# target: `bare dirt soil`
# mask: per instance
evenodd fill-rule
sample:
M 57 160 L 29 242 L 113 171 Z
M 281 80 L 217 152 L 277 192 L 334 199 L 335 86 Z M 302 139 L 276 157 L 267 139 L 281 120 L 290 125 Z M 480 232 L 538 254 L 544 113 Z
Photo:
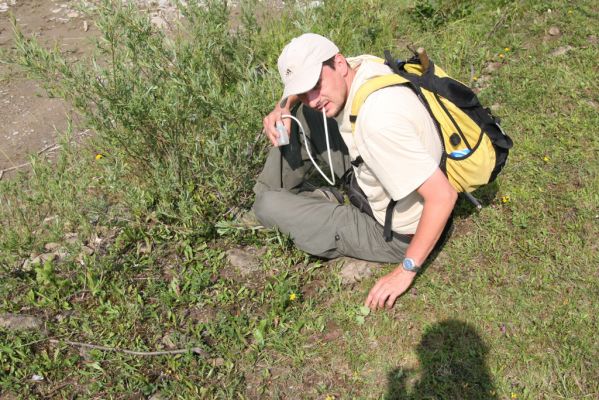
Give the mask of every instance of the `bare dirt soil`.
M 27 78 L 21 69 L 0 61 L 0 170 L 17 166 L 27 162 L 29 154 L 36 153 L 57 141 L 57 137 L 66 130 L 68 118 L 76 119 L 72 111 L 62 100 L 51 98 L 47 95 L 39 83 Z M 13 47 L 13 31 L 10 18 L 11 14 L 15 17 L 17 23 L 24 34 L 38 38 L 43 45 L 49 47 L 56 47 L 71 57 L 76 58 L 82 55 L 92 47 L 91 39 L 96 31 L 91 23 L 85 23 L 88 27 L 87 32 L 84 28 L 84 17 L 74 9 L 78 1 L 36 0 L 0 0 L 0 48 L 7 51 Z
M 49 97 L 40 83 L 29 79 L 20 68 L 9 64 L 0 57 L 0 172 L 9 169 L 3 176 L 5 178 L 24 168 L 13 168 L 27 163 L 29 155 L 44 151 L 57 142 L 59 136 L 66 130 L 69 119 L 73 120 L 76 132 L 84 131 L 84 127 L 79 126 L 76 115 L 64 101 Z M 77 60 L 90 53 L 93 47 L 92 39 L 99 33 L 92 22 L 76 8 L 81 4 L 81 0 L 0 0 L 0 49 L 9 51 L 14 48 L 11 15 L 15 17 L 18 26 L 26 36 L 37 38 L 44 47 L 56 47 L 71 60 Z M 169 0 L 128 0 L 148 12 L 153 23 L 162 28 L 177 11 Z M 85 3 L 91 8 L 95 5 L 93 0 Z

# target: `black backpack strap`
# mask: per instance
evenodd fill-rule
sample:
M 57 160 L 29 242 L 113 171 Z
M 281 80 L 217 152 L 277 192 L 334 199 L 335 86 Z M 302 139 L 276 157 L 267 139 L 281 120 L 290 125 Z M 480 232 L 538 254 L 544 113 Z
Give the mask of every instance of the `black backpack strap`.
M 393 213 L 395 205 L 396 205 L 397 201 L 393 200 L 391 200 L 388 205 L 386 211 L 385 217 L 384 230 L 383 235 L 386 242 L 390 242 L 391 241 L 393 237 L 392 224 Z
M 353 166 L 357 168 L 358 167 L 364 162 L 361 156 L 358 156 L 356 159 L 350 162 Z
M 396 61 L 392 56 L 389 50 L 384 50 L 384 57 L 387 65 L 392 69 L 394 73 L 399 74 L 400 74 L 400 70 Z

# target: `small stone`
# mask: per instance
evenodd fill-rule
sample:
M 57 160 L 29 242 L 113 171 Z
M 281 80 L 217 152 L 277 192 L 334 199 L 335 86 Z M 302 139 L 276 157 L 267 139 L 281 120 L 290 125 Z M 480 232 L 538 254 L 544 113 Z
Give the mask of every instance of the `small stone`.
M 171 331 L 169 331 L 162 337 L 161 341 L 165 346 L 168 349 L 172 349 L 176 348 L 175 340 L 175 332 Z
M 573 46 L 566 45 L 568 46 L 562 46 L 554 50 L 550 55 L 555 57 L 564 55 L 575 48 L 571 47 Z
M 6 314 L 0 314 L 0 327 L 10 330 L 14 331 L 29 330 L 39 330 L 42 328 L 43 324 L 42 320 L 36 317 L 27 315 L 21 315 L 8 313 Z
M 53 216 L 47 217 L 43 220 L 44 225 L 45 224 L 46 224 L 53 221 L 57 219 L 59 217 L 56 215 Z
M 73 244 L 77 243 L 78 239 L 78 234 L 76 233 L 66 233 L 65 235 L 65 239 L 68 244 Z
M 491 105 L 490 107 L 491 111 L 495 112 L 501 109 L 501 105 L 496 103 L 496 104 Z
M 30 259 L 25 259 L 22 264 L 21 266 L 21 270 L 25 272 L 29 272 L 32 270 L 32 266 L 31 261 Z
M 238 270 L 241 275 L 245 276 L 254 273 L 260 269 L 260 258 L 265 252 L 251 247 L 247 247 L 245 248 L 235 248 L 231 249 L 226 252 L 227 259 L 229 263 Z
M 149 398 L 148 400 L 165 400 L 168 398 L 165 396 L 160 392 L 157 392 L 153 394 Z
M 94 254 L 94 250 L 91 248 L 87 246 L 82 246 L 82 253 L 88 256 L 90 256 Z
M 75 11 L 70 11 L 72 12 L 67 13 L 67 17 L 70 18 L 75 18 L 79 17 L 79 13 Z
M 366 278 L 370 277 L 372 274 L 372 266 L 378 266 L 378 264 L 356 259 L 344 258 L 344 264 L 340 272 L 341 280 L 343 285 L 348 285 L 356 283 L 361 281 Z
M 57 249 L 61 246 L 59 243 L 52 242 L 44 244 L 44 247 L 48 252 L 53 251 Z
M 220 358 L 215 358 L 211 360 L 211 364 L 216 367 L 219 367 L 224 365 L 225 364 L 225 360 L 224 359 L 219 357 Z
M 41 263 L 50 262 L 54 261 L 58 258 L 56 253 L 52 252 L 53 253 L 45 253 L 41 255 L 40 254 L 40 259 Z
M 61 260 L 65 258 L 68 254 L 64 249 L 60 249 L 54 252 L 55 258 L 57 260 Z
M 499 69 L 503 66 L 503 64 L 499 62 L 491 62 L 486 66 L 484 70 L 489 73 L 493 72 Z
M 84 32 L 87 32 L 89 28 L 88 23 L 87 21 L 83 21 L 83 28 Z
M 548 31 L 549 35 L 553 36 L 557 36 L 561 33 L 558 27 L 552 26 L 554 27 L 550 27 Z

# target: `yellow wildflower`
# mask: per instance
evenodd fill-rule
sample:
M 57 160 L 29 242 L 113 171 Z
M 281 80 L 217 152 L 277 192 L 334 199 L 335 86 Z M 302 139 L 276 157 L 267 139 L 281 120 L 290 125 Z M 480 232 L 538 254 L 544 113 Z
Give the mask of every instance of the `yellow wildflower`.
M 511 49 L 509 47 L 505 47 L 504 50 L 505 52 L 509 52 Z
M 501 197 L 501 202 L 504 204 L 506 204 L 510 202 L 510 197 L 509 195 L 505 195 Z
M 475 81 L 479 80 L 478 79 L 478 77 L 477 76 L 473 76 L 472 80 Z
M 289 296 L 289 300 L 292 301 L 296 300 L 297 299 L 297 295 L 296 294 L 292 292 Z
M 545 162 L 549 162 L 549 160 L 550 160 L 548 156 L 545 155 L 543 158 L 544 163 Z
M 568 14 L 572 14 L 574 12 L 572 10 L 568 10 Z
M 325 400 L 335 400 L 335 397 L 331 395 L 327 395 L 325 398 Z
M 505 57 L 503 53 L 501 53 L 497 56 L 499 56 L 499 58 L 504 58 Z
M 512 392 L 511 395 L 511 399 L 517 399 L 518 397 L 518 395 L 517 394 Z
M 97 155 L 96 153 L 95 159 L 98 160 L 102 159 L 104 156 L 102 154 L 98 153 Z

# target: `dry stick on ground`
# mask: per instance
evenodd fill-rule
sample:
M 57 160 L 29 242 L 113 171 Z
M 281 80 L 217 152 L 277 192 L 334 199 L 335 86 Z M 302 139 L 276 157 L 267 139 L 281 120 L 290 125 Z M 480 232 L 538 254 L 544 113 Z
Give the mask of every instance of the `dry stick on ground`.
M 106 351 L 118 352 L 132 355 L 143 356 L 155 356 L 166 355 L 185 354 L 191 351 L 196 354 L 200 355 L 204 357 L 208 356 L 208 353 L 204 350 L 198 347 L 195 347 L 187 349 L 182 349 L 166 351 L 155 351 L 149 352 L 135 351 L 123 349 L 109 347 L 96 345 L 85 343 L 69 341 L 62 341 L 54 339 L 50 339 L 49 342 L 56 344 L 64 343 L 73 346 L 77 347 L 81 347 Z

